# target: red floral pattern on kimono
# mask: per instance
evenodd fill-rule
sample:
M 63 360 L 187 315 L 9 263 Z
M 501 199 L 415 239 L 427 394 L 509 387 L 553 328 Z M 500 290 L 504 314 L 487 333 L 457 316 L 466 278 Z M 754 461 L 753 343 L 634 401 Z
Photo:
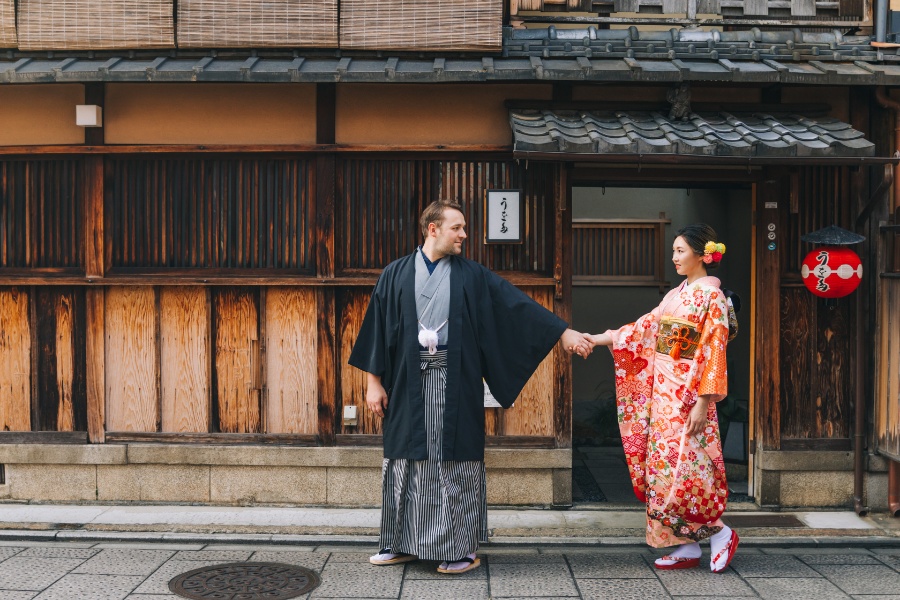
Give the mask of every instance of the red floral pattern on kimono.
M 607 333 L 611 338 L 615 366 L 618 421 L 635 494 L 648 505 L 647 543 L 656 548 L 700 541 L 720 530 L 719 518 L 725 509 L 728 492 L 715 403 L 727 394 L 726 348 L 728 333 L 728 314 L 726 300 L 717 278 L 706 276 L 688 285 L 686 281 L 668 293 L 656 309 L 631 324 Z M 695 436 L 685 435 L 685 420 L 700 395 L 709 396 L 708 424 L 703 432 Z M 671 333 L 673 322 L 676 334 L 660 336 L 661 332 Z

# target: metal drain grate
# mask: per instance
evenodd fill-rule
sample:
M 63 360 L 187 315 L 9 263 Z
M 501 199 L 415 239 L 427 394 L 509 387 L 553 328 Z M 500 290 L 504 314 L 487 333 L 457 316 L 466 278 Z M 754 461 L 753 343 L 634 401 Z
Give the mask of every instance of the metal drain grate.
M 243 562 L 210 566 L 197 569 L 178 575 L 169 582 L 169 589 L 177 595 L 194 600 L 284 600 L 296 598 L 316 588 L 321 582 L 319 576 L 313 571 L 299 566 L 277 563 L 255 562 Z

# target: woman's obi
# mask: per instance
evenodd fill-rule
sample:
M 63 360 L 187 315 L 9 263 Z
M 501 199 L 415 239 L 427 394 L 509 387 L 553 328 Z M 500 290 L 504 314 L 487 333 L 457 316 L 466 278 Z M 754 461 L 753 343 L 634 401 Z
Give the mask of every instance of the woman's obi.
M 697 325 L 685 319 L 668 316 L 663 316 L 660 322 L 656 348 L 657 352 L 671 356 L 675 360 L 693 358 L 698 347 L 700 336 Z

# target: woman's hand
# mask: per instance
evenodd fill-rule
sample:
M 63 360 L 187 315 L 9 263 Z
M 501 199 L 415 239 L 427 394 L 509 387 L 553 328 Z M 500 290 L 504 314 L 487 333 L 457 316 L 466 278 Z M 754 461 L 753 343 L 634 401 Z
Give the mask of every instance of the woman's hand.
M 590 335 L 592 334 L 585 334 L 586 338 L 590 341 L 592 348 L 598 346 L 608 346 L 612 345 L 613 341 L 610 336 L 604 333 Z
M 700 396 L 691 410 L 685 422 L 685 430 L 687 435 L 692 436 L 700 434 L 705 428 L 707 424 L 707 416 L 709 400 L 704 396 Z

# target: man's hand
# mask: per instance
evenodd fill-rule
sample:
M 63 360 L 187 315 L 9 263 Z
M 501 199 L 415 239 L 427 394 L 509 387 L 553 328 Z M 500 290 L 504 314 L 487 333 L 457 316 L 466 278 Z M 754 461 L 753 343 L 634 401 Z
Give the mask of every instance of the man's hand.
M 692 408 L 685 422 L 686 435 L 693 436 L 700 434 L 705 428 L 707 424 L 708 402 L 708 397 L 700 396 L 695 404 Z
M 572 355 L 574 353 L 586 359 L 591 353 L 592 347 L 585 335 L 572 329 L 566 329 L 562 335 L 560 340 L 565 350 Z
M 388 405 L 388 399 L 387 394 L 381 382 L 381 377 L 367 373 L 366 403 L 369 409 L 378 416 L 383 418 Z

